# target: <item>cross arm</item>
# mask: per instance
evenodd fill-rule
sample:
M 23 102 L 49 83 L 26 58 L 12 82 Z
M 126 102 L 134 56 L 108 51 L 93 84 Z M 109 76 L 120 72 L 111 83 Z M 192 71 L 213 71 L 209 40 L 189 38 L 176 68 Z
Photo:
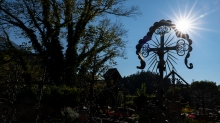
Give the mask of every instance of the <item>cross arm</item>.
M 148 51 L 158 51 L 162 50 L 163 51 L 168 50 L 166 51 L 171 50 L 176 50 L 176 46 L 172 46 L 174 47 L 170 47 L 158 48 L 149 48 L 150 50 Z

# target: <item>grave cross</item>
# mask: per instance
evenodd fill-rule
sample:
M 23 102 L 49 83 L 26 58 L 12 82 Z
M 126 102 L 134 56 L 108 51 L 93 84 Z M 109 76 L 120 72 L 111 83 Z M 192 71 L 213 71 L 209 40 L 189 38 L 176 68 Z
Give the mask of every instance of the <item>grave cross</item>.
M 159 61 L 155 61 L 157 62 L 157 69 L 159 69 L 159 87 L 157 92 L 158 102 L 158 106 L 163 107 L 161 110 L 165 108 L 163 104 L 164 100 L 164 95 L 165 93 L 163 87 L 163 74 L 166 69 L 165 63 L 166 65 L 166 63 L 164 59 L 164 55 L 171 50 L 176 50 L 177 54 L 180 56 L 181 56 L 185 55 L 185 52 L 187 52 L 186 56 L 185 57 L 185 64 L 187 68 L 191 69 L 193 68 L 193 64 L 191 62 L 188 66 L 188 58 L 190 57 L 190 53 L 192 50 L 191 43 L 192 45 L 192 40 L 190 39 L 189 38 L 188 34 L 184 34 L 177 30 L 175 24 L 172 24 L 172 22 L 168 20 L 167 21 L 163 20 L 162 20 L 158 22 L 155 22 L 153 26 L 149 28 L 149 31 L 145 37 L 144 35 L 144 38 L 139 40 L 138 44 L 136 46 L 136 53 L 141 62 L 141 66 L 137 66 L 138 69 L 144 69 L 146 65 L 146 63 L 144 59 L 144 55 L 146 58 L 149 54 L 149 52 L 153 52 L 154 53 L 159 57 Z M 173 29 L 177 38 L 180 38 L 177 41 L 175 46 L 168 47 L 166 42 L 164 42 L 164 38 L 165 34 L 170 33 L 171 33 L 171 29 Z M 149 44 L 148 43 L 152 38 L 152 36 L 154 33 L 158 35 L 160 35 L 160 43 L 159 40 L 157 46 L 154 47 L 156 48 L 150 48 Z M 162 119 L 162 116 L 161 118 L 158 119 Z M 186 42 L 187 40 L 187 44 Z
M 166 20 L 162 20 L 158 22 L 155 22 L 153 26 L 149 28 L 149 31 L 145 37 L 144 35 L 144 38 L 139 40 L 139 42 L 136 46 L 136 53 L 141 62 L 141 66 L 136 67 L 139 69 L 144 69 L 146 65 L 146 63 L 143 57 L 143 54 L 148 54 L 145 56 L 148 56 L 149 52 L 153 51 L 155 53 L 158 55 L 159 59 L 157 68 L 159 69 L 160 77 L 160 79 L 163 79 L 163 72 L 165 69 L 165 67 L 164 54 L 170 50 L 176 50 L 178 55 L 181 56 L 183 56 L 187 51 L 187 54 L 185 58 L 185 63 L 187 67 L 187 68 L 191 69 L 193 68 L 193 64 L 191 62 L 188 66 L 188 58 L 190 57 L 190 53 L 192 50 L 191 43 L 192 45 L 192 40 L 190 39 L 189 38 L 188 34 L 184 34 L 177 30 L 175 24 L 171 24 L 173 23 L 169 20 L 165 21 Z M 174 30 L 177 37 L 180 38 L 176 43 L 176 46 L 166 47 L 165 48 L 164 36 L 171 31 L 172 28 Z M 154 33 L 160 35 L 160 46 L 155 48 L 150 48 L 148 43 L 146 42 L 150 41 L 153 34 Z M 185 41 L 188 41 L 188 43 L 185 43 Z M 141 48 L 143 51 L 145 52 L 141 52 Z

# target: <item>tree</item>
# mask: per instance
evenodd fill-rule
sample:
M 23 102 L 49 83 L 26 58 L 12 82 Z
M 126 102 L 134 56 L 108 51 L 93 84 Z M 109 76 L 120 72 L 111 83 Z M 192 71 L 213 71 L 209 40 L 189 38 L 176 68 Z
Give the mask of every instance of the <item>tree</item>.
M 202 107 L 204 108 L 205 107 L 213 108 L 214 104 L 215 102 L 216 104 L 217 98 L 216 98 L 218 94 L 218 88 L 215 82 L 210 81 L 206 80 L 202 80 L 204 81 L 197 81 L 193 82 L 190 86 L 192 99 L 193 99 L 195 104 L 197 108 Z
M 216 95 L 218 90 L 216 83 L 211 81 L 205 80 L 201 81 L 197 81 L 193 82 L 190 86 L 191 90 L 191 92 L 196 94 L 196 93 L 198 94 L 202 92 L 204 92 L 204 94 L 209 95 L 207 94 L 212 95 Z
M 124 57 L 125 53 L 126 42 L 123 37 L 126 36 L 126 30 L 123 29 L 120 22 L 112 23 L 109 19 L 105 18 L 105 15 L 110 14 L 118 16 L 129 17 L 134 16 L 139 14 L 138 7 L 134 6 L 127 8 L 122 5 L 127 1 L 125 0 L 64 0 L 60 1 L 54 0 L 17 0 L 13 1 L 9 0 L 2 0 L 0 6 L 0 23 L 1 27 L 9 32 L 14 31 L 15 36 L 26 38 L 32 45 L 35 54 L 37 54 L 42 60 L 42 64 L 46 67 L 50 80 L 59 85 L 64 82 L 71 83 L 75 82 L 77 74 L 78 68 L 84 68 L 79 70 L 88 71 L 94 58 L 99 54 L 99 59 L 96 64 L 99 67 L 103 65 L 108 61 L 115 64 L 114 57 Z M 104 19 L 100 18 L 104 16 Z
M 30 49 L 28 45 L 24 43 L 25 44 L 20 45 L 20 47 L 14 47 L 9 39 L 8 35 L 5 32 L 6 37 L 2 37 L 1 35 L 2 42 L 1 40 L 2 46 L 1 44 L 0 61 L 0 76 L 1 78 L 0 83 L 3 83 L 7 81 L 14 82 L 24 82 L 29 85 L 30 81 L 39 81 L 41 77 L 42 79 L 43 73 L 42 75 L 43 72 L 41 67 L 39 63 L 41 61 L 38 56 L 33 55 L 30 51 L 29 49 Z
M 141 94 L 147 95 L 146 94 L 146 83 L 142 83 L 141 86 L 140 90 L 138 87 L 136 91 L 137 96 L 141 96 Z
M 135 94 L 137 88 L 141 88 L 143 83 L 147 84 L 143 86 L 146 86 L 146 90 L 145 90 L 147 94 L 151 94 L 155 93 L 156 87 L 158 80 L 158 75 L 155 73 L 149 71 L 145 72 L 146 71 L 142 71 L 140 72 L 135 73 L 137 74 L 133 74 L 123 78 L 122 81 L 127 82 L 126 87 L 127 88 L 128 88 L 130 94 Z
M 220 85 L 216 86 L 218 87 L 218 91 L 217 100 L 217 105 L 220 106 L 220 97 L 219 99 L 220 95 Z

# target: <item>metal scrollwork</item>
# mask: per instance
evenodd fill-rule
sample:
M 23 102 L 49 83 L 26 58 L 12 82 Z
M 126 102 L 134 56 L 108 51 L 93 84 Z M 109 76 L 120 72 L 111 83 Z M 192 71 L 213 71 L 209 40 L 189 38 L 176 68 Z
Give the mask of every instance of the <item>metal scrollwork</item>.
M 178 39 L 176 46 L 176 50 L 178 55 L 181 56 L 185 55 L 185 52 L 188 51 L 189 47 L 188 44 L 185 43 L 185 40 L 181 39 L 179 41 Z
M 171 31 L 171 28 L 167 26 L 162 26 L 158 27 L 155 31 L 155 35 L 156 34 L 160 35 L 168 33 Z
M 188 58 L 190 57 L 190 53 L 192 50 L 191 43 L 192 45 L 192 40 L 190 39 L 188 34 L 184 34 L 178 30 L 176 29 L 176 25 L 174 24 L 169 20 L 160 20 L 159 22 L 155 22 L 154 25 L 149 28 L 149 32 L 141 39 L 139 41 L 137 45 L 136 46 L 136 54 L 137 54 L 139 59 L 140 59 L 141 66 L 137 66 L 138 69 L 144 69 L 146 65 L 144 58 L 148 56 L 151 51 L 153 51 L 154 53 L 158 53 L 156 52 L 160 51 L 164 52 L 163 56 L 166 52 L 167 54 L 169 59 L 166 60 L 166 65 L 167 63 L 168 68 L 170 68 L 169 64 L 171 64 L 171 67 L 175 67 L 172 65 L 172 61 L 175 62 L 174 60 L 177 59 L 170 53 L 172 53 L 171 50 L 176 50 L 177 54 L 180 56 L 182 56 L 186 54 L 185 59 L 184 61 L 187 68 L 191 69 L 193 68 L 193 64 L 191 63 L 188 64 Z M 176 42 L 176 46 L 170 46 L 173 44 L 169 44 L 172 39 L 164 41 L 164 35 L 171 32 L 171 30 L 174 30 L 176 37 L 180 39 Z M 163 41 L 157 44 L 153 45 L 156 48 L 150 48 L 148 43 L 147 42 L 151 40 L 153 34 L 156 34 L 162 36 L 163 40 Z M 154 55 L 158 55 L 157 54 L 153 54 L 154 56 L 150 58 L 151 60 L 149 64 L 150 64 L 150 68 L 154 62 L 156 65 L 157 61 Z
M 190 62 L 188 66 L 188 58 L 190 57 L 190 53 L 192 50 L 191 43 L 192 45 L 192 40 L 191 39 L 187 39 L 188 43 L 188 52 L 187 53 L 184 61 L 186 66 L 188 69 L 192 69 L 193 68 L 193 64 L 191 63 Z
M 149 55 L 150 49 L 149 44 L 147 43 L 143 45 L 141 49 L 141 53 L 144 58 L 145 58 Z

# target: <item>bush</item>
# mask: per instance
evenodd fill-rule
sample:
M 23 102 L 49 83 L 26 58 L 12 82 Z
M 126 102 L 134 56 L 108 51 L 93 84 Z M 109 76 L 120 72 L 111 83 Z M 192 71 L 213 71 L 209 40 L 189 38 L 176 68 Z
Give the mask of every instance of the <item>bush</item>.
M 57 86 L 53 85 L 55 86 L 50 86 L 46 87 L 43 91 L 43 100 L 45 103 L 49 103 L 50 104 L 54 102 L 57 102 L 54 104 L 61 104 L 63 106 L 76 106 L 78 103 L 80 99 L 80 92 L 81 92 L 79 88 L 66 86 L 65 85 L 59 86 Z

